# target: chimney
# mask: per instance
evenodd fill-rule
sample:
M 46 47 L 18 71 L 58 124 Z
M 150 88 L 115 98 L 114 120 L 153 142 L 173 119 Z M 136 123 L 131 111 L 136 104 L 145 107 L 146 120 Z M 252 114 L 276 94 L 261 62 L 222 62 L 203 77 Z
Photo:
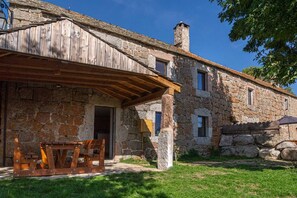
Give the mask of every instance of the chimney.
M 189 32 L 190 26 L 187 24 L 181 21 L 175 26 L 174 31 L 174 44 L 175 46 L 180 48 L 186 51 L 189 51 L 190 49 L 190 39 Z

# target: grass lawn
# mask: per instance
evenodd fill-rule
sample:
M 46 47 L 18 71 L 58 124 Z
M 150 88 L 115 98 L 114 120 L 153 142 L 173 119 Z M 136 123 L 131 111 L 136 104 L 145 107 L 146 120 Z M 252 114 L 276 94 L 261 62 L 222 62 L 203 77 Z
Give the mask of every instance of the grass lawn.
M 277 168 L 268 168 L 264 166 L 238 165 L 230 163 L 225 165 L 221 163 L 218 165 L 193 165 L 189 163 L 179 162 L 173 168 L 166 172 L 134 173 L 104 176 L 100 176 L 86 179 L 80 178 L 45 180 L 28 179 L 0 180 L 0 197 L 43 197 L 53 197 L 57 198 L 62 197 L 142 197 L 241 197 L 297 197 L 297 172 L 296 168 L 287 169 L 279 167 Z M 135 162 L 143 164 L 145 162 Z

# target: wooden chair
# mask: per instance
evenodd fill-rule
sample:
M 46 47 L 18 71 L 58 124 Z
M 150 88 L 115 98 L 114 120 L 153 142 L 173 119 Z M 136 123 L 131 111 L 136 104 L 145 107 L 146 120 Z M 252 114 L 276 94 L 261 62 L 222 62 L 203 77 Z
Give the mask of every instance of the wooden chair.
M 17 135 L 14 139 L 14 155 L 13 160 L 14 172 L 20 171 L 23 170 L 32 170 L 30 171 L 36 170 L 37 166 L 38 156 L 33 153 L 29 153 L 26 155 L 21 151 L 21 147 L 18 136 Z
M 81 155 L 79 156 L 84 158 L 84 165 L 90 168 L 93 168 L 93 161 L 99 161 L 99 166 L 104 167 L 105 146 L 105 139 L 100 139 L 96 140 L 89 140 L 83 141 L 83 147 L 85 151 L 80 154 Z

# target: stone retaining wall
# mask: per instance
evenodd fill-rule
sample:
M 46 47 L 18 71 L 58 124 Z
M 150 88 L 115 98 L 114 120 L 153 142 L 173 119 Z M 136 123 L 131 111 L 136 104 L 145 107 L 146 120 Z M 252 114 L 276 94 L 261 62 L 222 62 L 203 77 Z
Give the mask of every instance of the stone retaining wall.
M 297 147 L 296 143 L 285 143 L 291 140 L 297 140 L 297 133 L 296 129 L 297 125 L 292 125 L 288 126 L 281 126 L 278 134 L 272 134 L 267 131 L 263 131 L 259 133 L 245 134 L 234 134 L 230 135 L 222 134 L 221 138 L 219 146 L 220 146 L 221 155 L 226 156 L 241 156 L 253 158 L 256 157 L 260 157 L 266 159 L 283 159 L 287 160 L 294 159 L 294 157 L 290 157 L 295 155 L 291 148 Z M 292 144 L 296 146 L 290 147 Z

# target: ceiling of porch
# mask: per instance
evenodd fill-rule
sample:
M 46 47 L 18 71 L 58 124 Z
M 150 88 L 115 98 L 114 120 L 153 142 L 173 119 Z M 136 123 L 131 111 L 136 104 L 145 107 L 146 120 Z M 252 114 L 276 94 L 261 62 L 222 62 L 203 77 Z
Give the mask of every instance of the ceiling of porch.
M 0 35 L 0 79 L 3 81 L 35 82 L 54 83 L 91 88 L 97 91 L 116 98 L 122 101 L 122 106 L 126 107 L 157 99 L 161 97 L 168 88 L 176 92 L 180 92 L 180 86 L 168 79 L 153 72 L 144 65 L 128 55 L 112 46 L 89 32 L 83 27 L 68 20 L 64 19 L 59 21 L 49 22 L 33 26 L 29 26 L 22 28 L 9 30 Z

